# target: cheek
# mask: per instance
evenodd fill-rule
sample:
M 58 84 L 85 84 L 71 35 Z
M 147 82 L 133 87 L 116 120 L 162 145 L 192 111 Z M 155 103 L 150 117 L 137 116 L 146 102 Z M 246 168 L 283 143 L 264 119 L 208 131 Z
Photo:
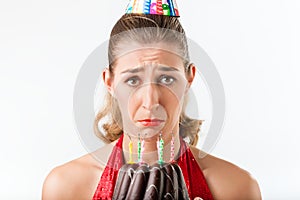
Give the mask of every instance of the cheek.
M 132 94 L 128 96 L 127 103 L 127 107 L 129 115 L 133 118 L 133 115 L 134 117 L 138 109 L 140 104 L 139 103 L 139 97 L 137 93 L 132 93 Z
M 115 89 L 114 97 L 117 99 L 118 103 L 118 105 L 120 109 L 122 116 L 127 118 L 127 117 L 130 112 L 131 108 L 129 107 L 128 106 L 132 104 L 132 96 L 130 95 L 131 91 L 127 88 L 129 87 L 125 87 L 121 84 L 119 84 Z
M 162 90 L 161 102 L 162 106 L 165 108 L 168 114 L 168 117 L 173 119 L 174 118 L 178 118 L 180 114 L 181 110 L 181 106 L 184 98 L 184 91 L 183 93 L 182 89 L 174 89 L 166 88 L 163 92 Z
M 136 90 L 125 86 L 119 85 L 117 89 L 116 96 L 115 96 L 118 101 L 118 102 L 123 118 L 130 119 L 134 119 L 134 117 L 140 106 L 141 102 L 141 93 Z

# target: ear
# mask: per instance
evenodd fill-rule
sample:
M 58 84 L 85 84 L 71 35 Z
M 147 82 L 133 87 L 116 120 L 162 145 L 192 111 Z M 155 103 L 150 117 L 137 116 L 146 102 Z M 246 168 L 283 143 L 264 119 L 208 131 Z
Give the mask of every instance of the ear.
M 186 92 L 188 92 L 189 88 L 190 88 L 193 81 L 195 77 L 196 71 L 196 67 L 192 62 L 188 67 L 188 72 L 187 70 L 186 76 L 188 83 L 187 82 Z
M 195 77 L 196 69 L 196 67 L 192 62 L 189 66 L 188 74 L 186 75 L 189 77 L 187 77 L 189 85 L 191 85 Z
M 102 78 L 105 85 L 108 91 L 112 96 L 114 92 L 113 89 L 113 84 L 112 86 L 113 80 L 112 75 L 108 68 L 105 68 L 102 73 Z

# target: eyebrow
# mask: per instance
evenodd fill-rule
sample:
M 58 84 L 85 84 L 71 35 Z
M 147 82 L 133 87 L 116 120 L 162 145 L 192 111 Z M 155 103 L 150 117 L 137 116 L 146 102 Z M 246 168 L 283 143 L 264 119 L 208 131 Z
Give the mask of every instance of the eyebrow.
M 144 71 L 144 67 L 135 67 L 137 68 L 130 69 L 124 70 L 126 71 L 121 72 L 122 74 L 127 73 L 137 73 L 143 71 Z
M 136 73 L 140 72 L 145 71 L 144 66 L 135 68 L 131 69 L 128 69 L 120 73 L 123 73 L 121 74 L 128 73 Z M 160 71 L 179 71 L 178 69 L 174 67 L 165 66 L 161 66 L 157 69 Z
M 161 66 L 157 69 L 160 71 L 178 71 L 180 70 L 174 67 L 171 67 L 167 66 L 169 67 L 165 66 Z

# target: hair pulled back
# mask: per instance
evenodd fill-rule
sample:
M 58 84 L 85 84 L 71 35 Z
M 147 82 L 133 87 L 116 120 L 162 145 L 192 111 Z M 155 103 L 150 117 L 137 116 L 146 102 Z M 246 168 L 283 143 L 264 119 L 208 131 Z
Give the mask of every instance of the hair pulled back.
M 188 50 L 187 39 L 183 28 L 177 17 L 164 16 L 160 15 L 128 14 L 124 14 L 117 22 L 114 26 L 111 32 L 108 49 L 109 71 L 113 77 L 114 67 L 114 62 L 122 53 L 123 48 L 131 44 L 136 43 L 141 45 L 146 44 L 165 43 L 173 47 L 178 55 L 182 58 L 183 64 L 185 67 L 185 72 L 188 73 L 190 69 L 190 62 Z M 107 92 L 105 98 L 104 106 L 100 110 L 95 117 L 94 126 L 95 134 L 106 143 L 109 143 L 118 139 L 123 132 L 120 122 L 122 123 L 121 114 L 116 101 L 109 92 Z M 198 140 L 198 134 L 202 121 L 200 120 L 189 118 L 185 113 L 185 108 L 187 101 L 187 95 L 184 101 L 184 105 L 179 120 L 179 132 L 182 137 L 187 139 L 191 145 L 196 145 Z M 99 122 L 106 117 L 107 121 L 101 126 L 105 132 L 104 135 L 99 129 Z

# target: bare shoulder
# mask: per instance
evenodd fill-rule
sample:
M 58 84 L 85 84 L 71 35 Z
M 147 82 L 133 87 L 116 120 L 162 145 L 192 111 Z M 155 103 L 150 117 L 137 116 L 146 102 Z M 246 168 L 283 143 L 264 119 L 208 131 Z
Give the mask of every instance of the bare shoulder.
M 46 178 L 43 185 L 42 198 L 43 200 L 54 199 L 60 200 L 65 199 L 92 199 L 92 191 L 96 189 L 95 187 L 99 178 L 99 174 L 102 170 L 100 166 L 96 161 L 89 153 L 79 158 L 66 163 L 62 165 L 58 166 L 51 170 L 51 171 Z
M 44 200 L 51 200 L 55 199 L 57 200 L 74 199 L 72 200 L 92 199 L 93 195 L 96 190 L 99 181 L 103 171 L 105 164 L 107 161 L 114 144 L 112 143 L 91 153 L 85 155 L 79 158 L 66 163 L 62 165 L 58 166 L 51 170 L 51 171 L 46 178 L 43 185 L 42 198 Z
M 250 173 L 243 169 L 229 162 L 216 157 L 209 154 L 206 154 L 198 149 L 194 147 L 190 147 L 197 161 L 203 172 L 210 189 L 215 199 L 228 199 L 232 200 L 236 199 L 251 200 L 261 199 L 261 195 L 259 187 L 257 181 L 252 177 Z

